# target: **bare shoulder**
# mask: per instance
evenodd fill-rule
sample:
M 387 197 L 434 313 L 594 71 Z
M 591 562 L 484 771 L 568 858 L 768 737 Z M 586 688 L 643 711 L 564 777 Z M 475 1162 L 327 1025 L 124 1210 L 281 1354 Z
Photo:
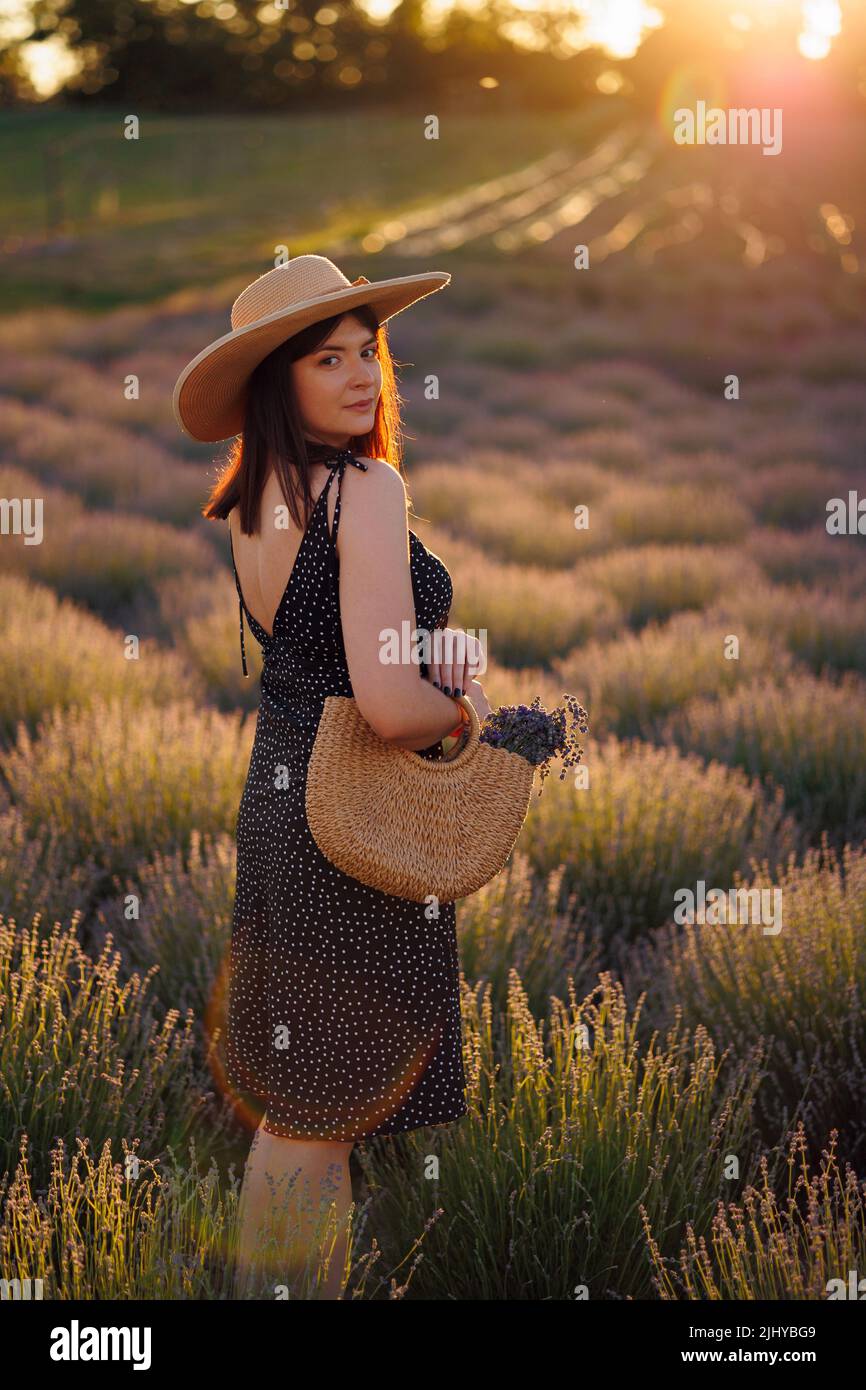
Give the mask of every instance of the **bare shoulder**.
M 352 510 L 360 517 L 368 518 L 372 515 L 380 515 L 384 507 L 387 515 L 400 514 L 400 509 L 406 510 L 407 500 L 403 476 L 385 460 L 358 455 L 359 461 L 366 463 L 366 470 L 347 469 L 344 474 L 342 489 Z
M 406 542 L 408 507 L 404 480 L 401 474 L 385 460 L 364 457 L 360 460 L 367 464 L 366 472 L 351 468 L 344 472 L 342 488 L 341 521 L 337 544 L 338 554 L 344 551 L 358 555 L 368 554 L 383 545 Z
M 401 486 L 403 485 L 403 477 L 387 460 L 358 455 L 357 460 L 366 465 L 366 472 L 369 476 L 378 478 L 382 477 L 398 480 Z M 347 472 L 357 473 L 359 470 L 348 470 Z

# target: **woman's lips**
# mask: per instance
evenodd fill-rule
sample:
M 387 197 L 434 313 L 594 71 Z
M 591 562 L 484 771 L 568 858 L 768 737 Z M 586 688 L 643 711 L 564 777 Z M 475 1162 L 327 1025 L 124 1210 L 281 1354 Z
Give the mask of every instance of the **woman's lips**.
M 363 410 L 368 410 L 373 406 L 372 398 L 366 401 L 347 406 L 346 408 L 358 411 Z

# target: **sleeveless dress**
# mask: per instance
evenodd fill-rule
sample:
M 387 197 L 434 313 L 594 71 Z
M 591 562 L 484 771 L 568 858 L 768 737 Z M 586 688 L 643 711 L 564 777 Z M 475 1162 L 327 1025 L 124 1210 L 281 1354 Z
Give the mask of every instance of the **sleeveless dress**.
M 312 512 L 270 636 L 247 610 L 231 548 L 238 597 L 242 664 L 246 675 L 243 616 L 263 650 L 261 693 L 251 758 L 236 822 L 237 870 L 230 950 L 225 1068 L 231 1086 L 255 1095 L 265 1106 L 264 1130 L 279 1136 L 349 1142 L 451 1122 L 466 1114 L 455 903 L 423 904 L 378 891 L 343 873 L 322 854 L 311 834 L 305 814 L 306 771 L 326 695 L 353 696 L 342 636 L 336 543 L 340 514 L 340 485 L 347 464 L 366 472 L 368 466 L 346 449 L 325 454 L 336 461 Z M 417 628 L 446 626 L 453 590 L 447 567 L 410 531 L 410 560 Z M 334 476 L 338 477 L 333 530 L 330 534 L 327 498 Z M 422 757 L 442 757 L 441 742 L 422 751 Z

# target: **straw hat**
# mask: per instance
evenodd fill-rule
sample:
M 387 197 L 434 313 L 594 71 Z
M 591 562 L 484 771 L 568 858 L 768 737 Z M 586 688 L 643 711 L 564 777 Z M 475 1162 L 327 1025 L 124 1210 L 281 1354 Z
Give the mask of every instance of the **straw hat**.
M 352 282 L 325 256 L 307 254 L 298 256 L 260 276 L 240 293 L 231 310 L 231 331 L 206 347 L 186 366 L 175 384 L 172 405 L 180 429 L 201 442 L 217 442 L 239 433 L 243 429 L 248 380 L 255 367 L 282 342 L 314 322 L 367 304 L 374 308 L 381 324 L 423 297 L 445 287 L 452 277 L 447 272 L 430 272 L 371 282 L 362 275 Z

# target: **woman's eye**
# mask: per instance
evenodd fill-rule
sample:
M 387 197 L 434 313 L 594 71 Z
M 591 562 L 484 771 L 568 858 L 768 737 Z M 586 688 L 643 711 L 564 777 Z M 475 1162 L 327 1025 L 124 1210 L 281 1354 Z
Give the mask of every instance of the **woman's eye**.
M 335 355 L 330 355 L 320 361 L 320 365 L 326 365 L 331 361 L 339 361 L 338 357 Z M 378 346 L 373 346 L 362 351 L 372 353 L 378 358 Z

